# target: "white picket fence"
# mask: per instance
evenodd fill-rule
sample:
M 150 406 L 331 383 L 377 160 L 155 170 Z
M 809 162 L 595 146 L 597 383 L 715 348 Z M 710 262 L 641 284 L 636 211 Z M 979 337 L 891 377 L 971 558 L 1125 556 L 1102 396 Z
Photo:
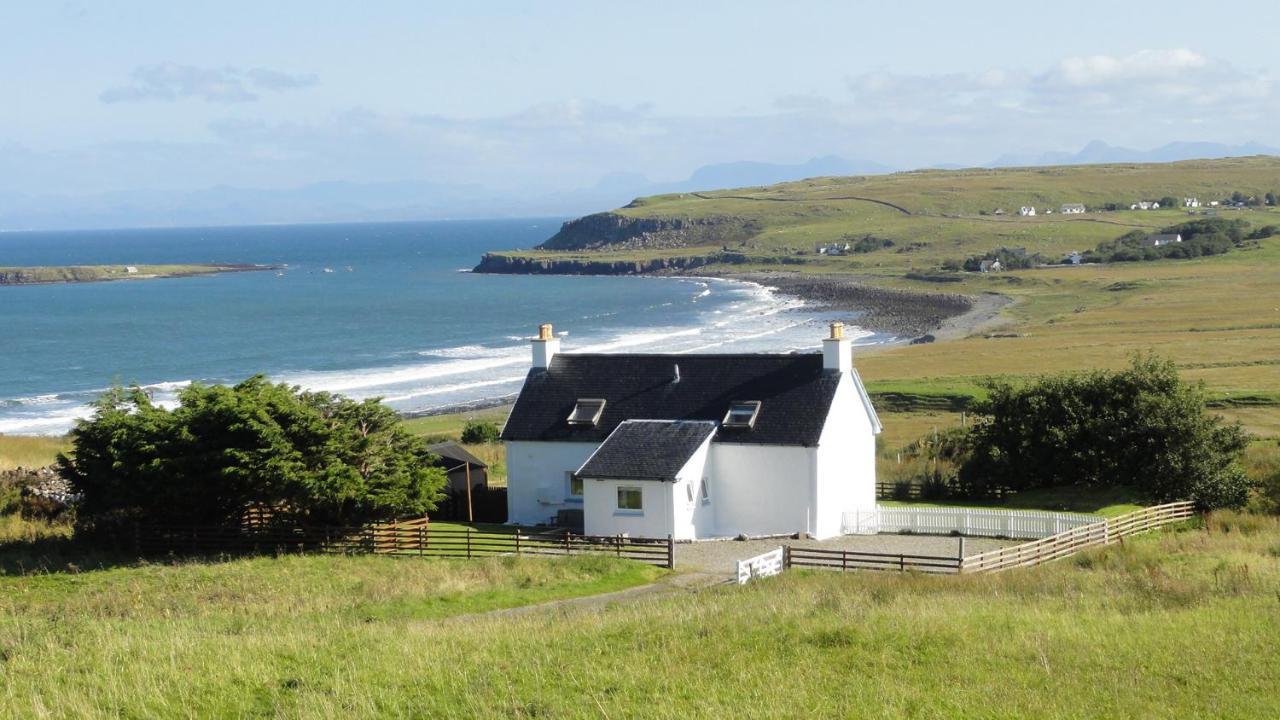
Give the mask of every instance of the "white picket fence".
M 752 579 L 780 574 L 784 568 L 784 551 L 781 546 L 774 550 L 749 559 L 737 561 L 736 572 L 737 585 L 745 584 Z
M 875 511 L 847 512 L 843 514 L 842 529 L 844 534 L 900 533 L 907 532 L 921 534 L 952 534 L 1020 539 L 1039 539 L 1098 522 L 1102 518 L 1088 514 L 950 507 L 928 508 L 877 506 Z

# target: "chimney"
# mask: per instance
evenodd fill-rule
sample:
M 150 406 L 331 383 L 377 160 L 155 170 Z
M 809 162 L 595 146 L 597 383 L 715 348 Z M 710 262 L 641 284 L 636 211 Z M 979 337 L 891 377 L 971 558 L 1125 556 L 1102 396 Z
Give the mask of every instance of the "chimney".
M 830 326 L 830 337 L 823 340 L 823 369 L 830 371 L 847 372 L 852 370 L 852 351 L 851 342 L 844 337 L 844 324 L 840 322 L 833 322 Z
M 537 337 L 532 340 L 533 360 L 532 367 L 538 369 L 548 369 L 553 357 L 560 350 L 560 339 L 554 336 L 552 324 L 548 323 L 539 324 Z

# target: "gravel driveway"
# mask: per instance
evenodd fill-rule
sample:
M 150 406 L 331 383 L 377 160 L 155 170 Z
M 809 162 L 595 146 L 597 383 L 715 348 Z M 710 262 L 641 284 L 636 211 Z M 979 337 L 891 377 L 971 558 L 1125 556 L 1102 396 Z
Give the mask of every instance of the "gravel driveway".
M 675 548 L 676 571 L 692 571 L 730 575 L 735 572 L 736 562 L 767 552 L 785 544 L 794 547 L 809 547 L 837 550 L 854 550 L 866 552 L 897 553 L 954 557 L 958 553 L 960 537 L 947 536 L 882 534 L 878 535 L 848 535 L 821 541 L 792 539 L 788 537 L 763 540 L 738 541 L 734 540 L 710 541 L 677 544 Z M 1015 544 L 1023 541 L 965 537 L 965 554 L 969 555 Z

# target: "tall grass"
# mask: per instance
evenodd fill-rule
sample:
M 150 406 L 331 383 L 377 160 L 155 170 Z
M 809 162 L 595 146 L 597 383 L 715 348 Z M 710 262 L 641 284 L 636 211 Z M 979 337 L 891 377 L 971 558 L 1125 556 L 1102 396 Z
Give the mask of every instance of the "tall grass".
M 297 558 L 249 560 L 209 565 L 150 566 L 0 580 L 0 715 L 7 717 L 230 717 L 337 718 L 370 717 L 666 718 L 893 717 L 1276 717 L 1280 712 L 1280 652 L 1280 520 L 1258 516 L 1219 514 L 1201 528 L 1151 535 L 1055 564 L 992 576 L 937 577 L 887 574 L 788 573 L 781 578 L 600 608 L 570 609 L 524 616 L 450 620 L 443 616 L 493 592 L 518 592 L 555 578 L 593 577 L 575 564 L 518 560 L 468 564 L 380 558 Z
M 10 469 L 18 467 L 33 468 L 48 466 L 54 462 L 58 453 L 69 449 L 69 442 L 63 437 L 31 436 L 16 436 L 0 435 L 0 470 Z

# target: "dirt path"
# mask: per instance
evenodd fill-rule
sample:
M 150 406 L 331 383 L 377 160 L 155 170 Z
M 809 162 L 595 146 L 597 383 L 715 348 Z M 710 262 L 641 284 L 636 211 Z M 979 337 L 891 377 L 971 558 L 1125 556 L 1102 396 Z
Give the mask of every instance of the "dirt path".
M 690 194 L 701 199 L 708 200 L 731 199 L 760 202 L 783 202 L 812 203 L 816 202 L 848 200 L 868 202 L 888 207 L 906 215 L 913 215 L 910 211 L 903 207 L 889 202 L 873 198 L 858 196 L 846 196 L 811 198 L 781 198 L 732 195 L 722 195 L 714 196 L 696 192 Z
M 729 583 L 729 573 L 717 574 L 702 572 L 681 572 L 667 577 L 659 582 L 607 593 L 571 598 L 485 612 L 454 616 L 443 621 L 452 622 L 522 616 L 532 614 L 581 609 L 602 609 L 612 605 L 684 592 L 695 592 L 714 586 Z

